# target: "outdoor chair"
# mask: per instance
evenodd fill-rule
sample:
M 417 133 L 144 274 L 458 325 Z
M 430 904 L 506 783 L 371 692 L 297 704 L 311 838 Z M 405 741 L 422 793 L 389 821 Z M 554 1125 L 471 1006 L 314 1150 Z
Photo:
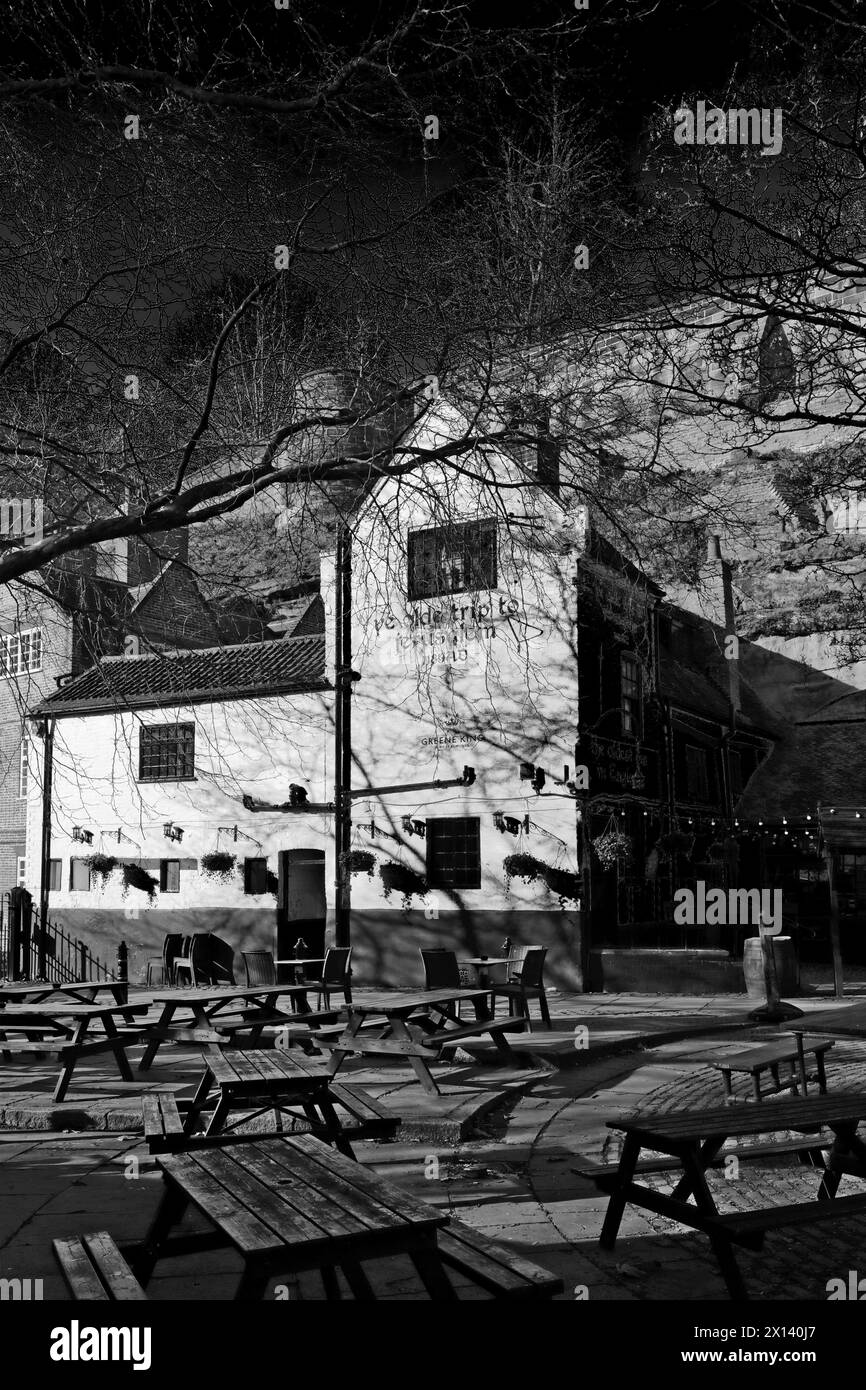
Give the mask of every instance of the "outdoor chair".
M 419 948 L 425 973 L 425 990 L 474 988 L 477 982 L 472 967 L 460 966 L 455 952 L 444 948 Z M 457 1007 L 457 1018 L 461 1017 L 459 1001 Z
M 331 948 L 326 951 L 321 977 L 317 979 L 306 979 L 302 982 L 309 988 L 316 990 L 318 998 L 318 1007 L 330 1009 L 330 995 L 332 991 L 342 990 L 346 1004 L 351 1003 L 349 979 L 352 948 Z
M 209 954 L 207 946 L 207 933 L 197 933 L 190 937 L 184 937 L 182 954 L 174 960 L 174 974 L 175 984 L 179 985 L 182 974 L 189 977 L 189 984 L 192 988 L 199 983 L 210 983 L 209 962 Z
M 149 958 L 146 964 L 146 971 L 145 986 L 149 989 L 163 988 L 171 983 L 170 978 L 167 974 L 163 957 L 157 957 Z
M 245 982 L 247 987 L 264 986 L 276 984 L 276 970 L 272 952 L 265 950 L 242 952 L 245 974 Z
M 529 999 L 538 999 L 541 1015 L 548 1028 L 552 1027 L 543 981 L 543 970 L 547 949 L 542 947 L 525 948 L 523 960 L 509 966 L 509 978 L 506 984 L 492 986 L 494 1001 L 498 996 L 509 1000 L 509 1012 L 525 1017 L 531 1033 L 532 1025 L 529 1009 Z
M 175 970 L 175 962 L 180 956 L 188 954 L 189 938 L 185 938 L 179 933 L 171 933 L 164 936 L 162 957 L 164 968 L 165 985 L 171 986 L 176 983 Z M 183 947 L 186 940 L 186 951 Z

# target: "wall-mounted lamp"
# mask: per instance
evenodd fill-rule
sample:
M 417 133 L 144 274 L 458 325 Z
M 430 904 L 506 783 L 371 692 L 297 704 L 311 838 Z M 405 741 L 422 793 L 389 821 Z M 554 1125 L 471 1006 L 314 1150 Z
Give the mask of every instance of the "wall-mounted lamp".
M 183 829 L 169 821 L 164 824 L 163 828 L 164 836 L 170 840 L 180 842 L 184 833 Z
M 521 820 L 517 818 L 506 815 L 500 811 L 493 812 L 493 826 L 502 833 L 509 833 L 517 836 L 521 830 L 528 834 L 530 824 L 528 815 Z
M 92 844 L 93 840 L 93 832 L 89 830 L 85 829 L 80 826 L 73 826 L 72 831 L 72 837 L 73 841 L 88 844 Z
M 404 833 L 411 835 L 418 835 L 421 839 L 426 838 L 426 822 L 407 816 L 402 816 L 402 826 Z

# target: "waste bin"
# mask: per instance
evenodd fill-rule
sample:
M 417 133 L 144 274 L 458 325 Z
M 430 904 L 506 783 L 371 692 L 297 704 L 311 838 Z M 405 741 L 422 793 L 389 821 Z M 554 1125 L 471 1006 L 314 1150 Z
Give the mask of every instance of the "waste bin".
M 797 994 L 799 989 L 799 975 L 796 953 L 792 936 L 781 936 L 769 937 L 772 944 L 778 991 L 781 998 Z M 747 997 L 764 1000 L 766 996 L 761 936 L 757 936 L 745 939 L 743 965 Z

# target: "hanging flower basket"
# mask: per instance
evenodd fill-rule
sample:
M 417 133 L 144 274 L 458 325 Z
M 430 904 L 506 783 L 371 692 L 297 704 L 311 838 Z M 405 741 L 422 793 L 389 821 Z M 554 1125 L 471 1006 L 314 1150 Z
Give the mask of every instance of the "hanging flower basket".
M 575 901 L 580 898 L 581 890 L 580 878 L 575 872 L 550 866 L 545 866 L 543 876 L 551 893 L 559 898 L 561 906 L 565 907 L 567 901 Z
M 503 864 L 507 887 L 513 878 L 518 878 L 528 883 L 536 881 L 542 877 L 547 866 L 533 856 L 525 853 L 515 853 L 505 857 Z
M 365 850 L 353 850 L 340 855 L 341 866 L 351 874 L 365 874 L 373 880 L 376 864 L 376 857 L 372 852 Z
M 621 830 L 610 829 L 592 841 L 593 848 L 604 869 L 608 870 L 619 864 L 625 864 L 632 858 L 632 838 Z
M 385 898 L 389 898 L 392 892 L 398 892 L 402 895 L 404 911 L 410 908 L 413 895 L 425 895 L 428 889 L 425 879 L 413 870 L 396 861 L 386 861 L 379 865 L 379 872 Z
M 236 864 L 236 855 L 218 851 L 202 855 L 200 861 L 200 866 L 202 873 L 211 878 L 230 879 Z
M 124 885 L 122 893 L 125 898 L 129 889 L 134 888 L 147 894 L 152 903 L 155 899 L 159 886 L 158 881 L 139 864 L 133 863 L 123 863 L 122 871 Z
M 103 887 L 117 865 L 117 861 L 114 857 L 98 853 L 89 856 L 86 862 L 89 864 L 91 874 L 102 880 Z

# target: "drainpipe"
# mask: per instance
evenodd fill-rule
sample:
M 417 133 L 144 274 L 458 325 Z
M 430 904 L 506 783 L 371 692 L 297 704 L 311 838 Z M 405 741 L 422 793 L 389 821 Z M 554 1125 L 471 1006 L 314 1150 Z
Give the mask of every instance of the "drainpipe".
M 46 972 L 46 952 L 50 874 L 52 790 L 53 772 L 53 748 L 55 725 L 55 719 L 46 719 L 41 726 L 44 745 L 42 801 L 39 913 L 40 925 L 38 944 L 38 969 L 40 978 L 44 979 Z

